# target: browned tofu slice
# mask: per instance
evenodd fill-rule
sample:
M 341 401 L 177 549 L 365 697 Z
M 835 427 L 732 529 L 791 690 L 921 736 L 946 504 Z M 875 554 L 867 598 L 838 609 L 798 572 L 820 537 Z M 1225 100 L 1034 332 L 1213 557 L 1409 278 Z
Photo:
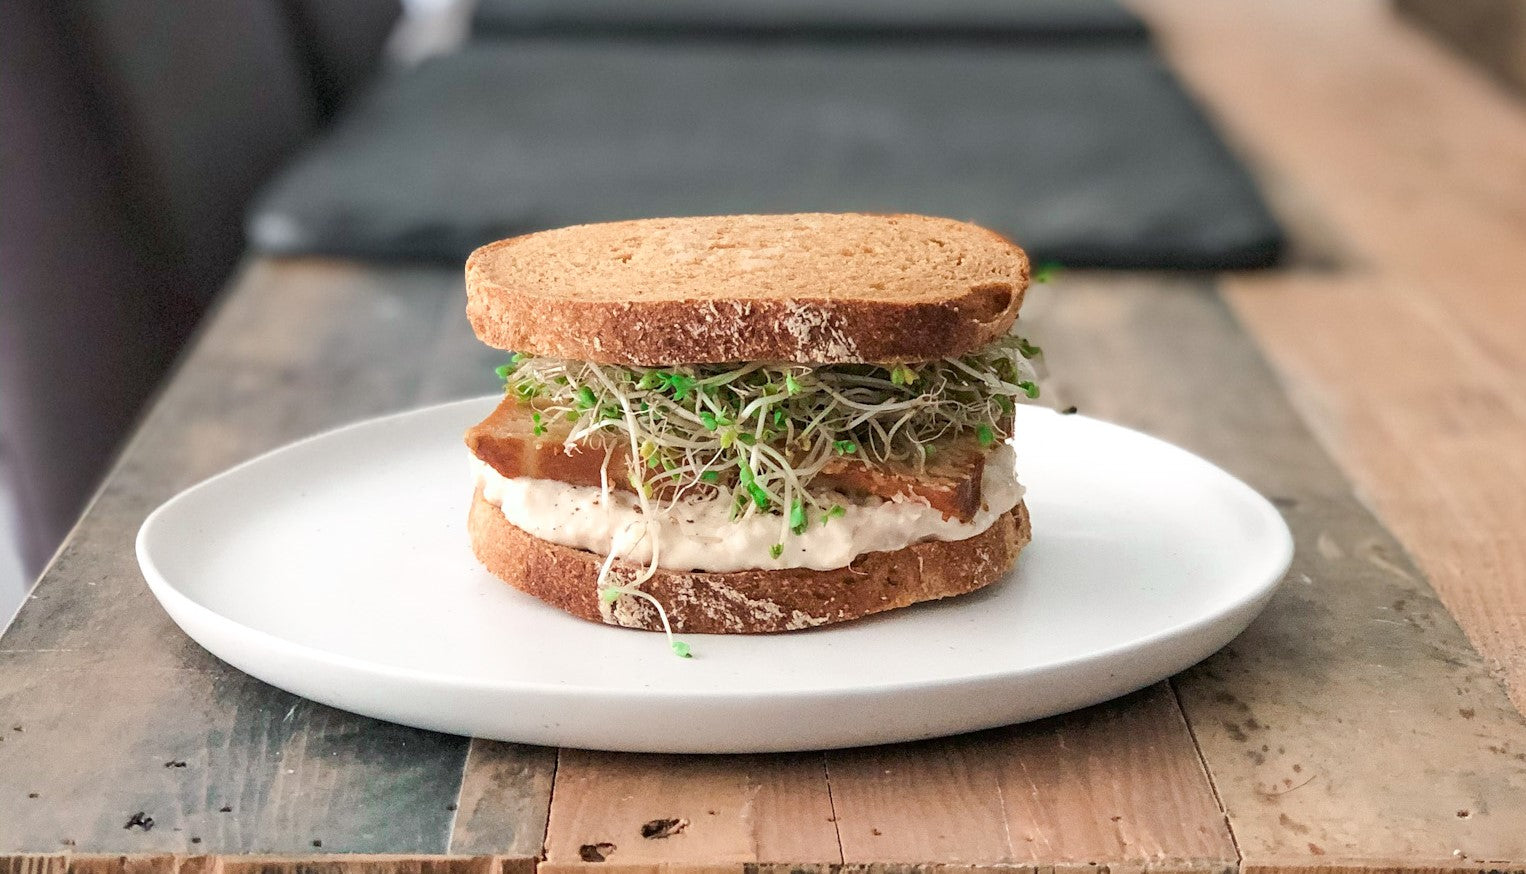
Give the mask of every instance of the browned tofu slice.
M 850 458 L 834 459 L 814 481 L 851 495 L 871 495 L 889 499 L 899 495 L 921 498 L 948 518 L 968 521 L 979 509 L 982 497 L 981 482 L 987 453 L 974 439 L 944 443 L 922 472 L 911 468 L 886 468 Z
M 611 486 L 629 488 L 626 460 L 629 452 L 608 452 L 604 446 L 574 446 L 570 449 L 564 445 L 570 429 L 566 421 L 558 417 L 547 416 L 542 420 L 543 433 L 536 436 L 532 410 L 508 397 L 482 422 L 468 429 L 465 436 L 466 445 L 475 455 L 505 477 L 523 477 L 555 480 L 575 485 L 600 486 L 602 469 L 608 456 L 608 478 Z
M 629 490 L 628 464 L 629 452 L 623 445 L 608 450 L 603 446 L 564 446 L 569 428 L 564 420 L 547 417 L 542 421 L 543 433 L 536 435 L 533 410 L 508 398 L 485 420 L 466 431 L 465 440 L 471 451 L 505 477 L 529 477 L 555 480 L 575 485 L 599 486 L 607 455 L 609 486 Z M 949 518 L 969 521 L 980 507 L 982 474 L 988 452 L 973 439 L 945 442 L 924 470 L 879 467 L 850 456 L 833 459 L 811 484 L 858 496 L 876 496 L 887 499 L 902 496 L 920 498 Z

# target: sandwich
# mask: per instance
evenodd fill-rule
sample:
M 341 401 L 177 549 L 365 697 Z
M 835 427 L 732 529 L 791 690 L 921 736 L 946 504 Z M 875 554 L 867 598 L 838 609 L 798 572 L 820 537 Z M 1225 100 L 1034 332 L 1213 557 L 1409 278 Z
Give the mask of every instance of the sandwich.
M 472 550 L 487 569 L 514 587 L 584 619 L 636 629 L 701 633 L 781 632 L 835 623 L 979 589 L 1007 575 L 1032 533 L 1010 445 L 1015 406 L 1037 397 L 1036 348 L 1012 332 L 1030 275 L 1024 250 L 991 231 L 967 223 L 915 215 L 797 214 L 654 219 L 574 226 L 503 240 L 475 250 L 466 265 L 469 320 L 480 340 L 507 353 L 502 403 L 465 435 L 476 484 L 468 522 Z

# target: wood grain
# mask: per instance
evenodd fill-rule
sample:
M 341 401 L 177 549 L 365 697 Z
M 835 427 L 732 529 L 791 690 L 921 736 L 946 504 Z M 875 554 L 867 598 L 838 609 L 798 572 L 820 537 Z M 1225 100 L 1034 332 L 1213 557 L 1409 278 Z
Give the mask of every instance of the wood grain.
M 1471 67 L 1399 20 L 1378 2 L 1324 3 L 1300 0 L 1240 7 L 1179 0 L 1145 0 L 1136 4 L 1157 31 L 1158 41 L 1186 84 L 1205 99 L 1234 142 L 1281 183 L 1298 185 L 1362 258 L 1361 267 L 1414 278 L 1413 291 L 1448 315 L 1501 365 L 1526 381 L 1526 350 L 1517 342 L 1526 323 L 1526 301 L 1518 292 L 1526 222 L 1526 110 Z
M 1251 346 L 1206 287 L 1153 279 L 1086 284 L 1084 277 L 1036 296 L 1028 317 L 1049 348 L 1058 391 L 1094 412 L 1148 427 L 1221 461 L 1282 502 L 1301 536 L 1300 585 L 1321 585 L 1317 597 L 1292 588 L 1239 645 L 1177 683 L 1247 862 L 1306 866 L 1361 860 L 1458 862 L 1444 846 L 1490 860 L 1513 859 L 1511 826 L 1520 821 L 1520 725 L 1444 613 L 1307 434 Z M 7 846 L 53 851 L 66 836 L 81 850 L 117 850 L 137 867 L 185 853 L 186 829 L 219 809 L 205 787 L 228 779 L 248 805 L 218 835 L 211 864 L 276 843 L 297 854 L 320 818 L 327 834 L 362 834 L 352 846 L 325 837 L 323 849 L 421 840 L 425 832 L 378 821 L 374 812 L 437 816 L 428 799 L 474 802 L 455 816 L 460 848 L 529 852 L 537 822 L 520 819 L 544 801 L 545 763 L 518 769 L 512 750 L 483 748 L 463 762 L 461 746 L 434 735 L 443 759 L 419 754 L 409 730 L 374 725 L 309 704 L 290 712 L 295 728 L 282 728 L 289 703 L 182 642 L 113 575 L 128 573 L 72 545 L 49 575 L 74 587 L 44 605 L 66 621 L 98 622 L 101 635 L 64 637 L 76 646 L 50 648 L 30 617 L 0 655 L 4 712 L 22 712 L 27 724 L 2 743 L 0 777 L 25 821 L 0 820 Z M 911 747 L 834 754 L 834 787 L 819 756 L 689 759 L 564 752 L 551 818 L 547 865 L 743 869 L 760 864 L 920 866 L 929 864 L 1068 867 L 1088 862 L 1188 869 L 1224 864 L 1223 844 L 1203 829 L 1206 792 L 1180 770 L 1184 740 L 1162 690 L 1045 724 L 938 742 L 922 757 Z M 264 267 L 263 298 L 238 297 L 223 316 L 241 335 L 251 324 L 282 322 L 260 308 L 277 305 L 312 330 L 338 333 L 398 318 L 426 355 L 462 356 L 459 377 L 440 377 L 439 393 L 481 378 L 457 328 L 444 281 L 430 296 L 404 274 L 355 278 L 370 294 L 326 299 L 298 276 Z M 186 380 L 145 426 L 155 445 L 131 450 L 77 541 L 90 544 L 137 491 L 172 488 L 160 479 L 193 474 L 137 453 L 185 454 L 184 436 L 229 413 L 181 399 L 216 397 L 216 388 Z M 159 624 L 161 642 L 138 642 L 144 664 L 106 668 L 129 632 L 92 617 L 102 585 L 121 598 L 114 617 Z M 207 368 L 209 380 L 280 381 L 310 340 L 296 336 L 266 364 L 250 353 Z M 122 829 L 123 799 L 168 801 L 171 812 L 150 832 Z M 59 779 L 68 803 L 37 805 L 61 818 L 42 822 L 18 800 L 26 786 Z M 934 828 L 962 816 L 1002 826 L 1003 837 L 941 842 Z M 641 839 L 640 825 L 662 818 L 690 819 L 683 834 Z M 1316 767 L 1321 780 L 1267 800 L 1266 788 Z M 467 773 L 460 796 L 404 781 Z M 582 845 L 617 844 L 604 863 L 582 862 Z M 890 824 L 893 853 L 873 843 L 879 823 Z M 179 751 L 199 748 L 206 758 L 182 755 L 188 768 L 163 768 Z M 332 773 L 321 770 L 319 752 L 341 752 Z M 315 377 L 319 398 L 345 394 Z M 160 751 L 165 725 L 186 727 Z M 910 832 L 901 807 L 924 812 Z M 1174 825 L 1161 811 L 1197 811 Z M 172 782 L 194 776 L 194 795 Z M 1403 721 L 1386 712 L 1401 701 Z M 518 855 L 501 864 L 532 865 Z
M 994 733 L 983 733 L 959 738 L 828 753 L 828 765 L 844 862 L 850 864 L 883 863 L 916 863 L 936 858 L 952 865 L 989 866 L 1010 864 L 1014 859 L 996 763 L 1004 737 Z
M 552 787 L 556 769 L 557 751 L 551 748 L 473 739 L 463 771 L 455 819 L 448 848 L 450 853 L 460 855 L 491 853 L 529 858 L 540 857 L 546 831 Z
M 38 672 L 25 654 L 0 654 L 0 711 L 15 723 L 0 750 L 0 792 L 8 815 L 0 819 L 0 845 L 8 850 L 153 853 L 236 852 L 357 852 L 374 848 L 379 836 L 399 852 L 441 852 L 465 749 L 463 741 L 341 713 L 274 689 L 232 670 L 114 670 L 68 666 L 68 653 L 54 656 L 65 668 Z
M 835 865 L 842 861 L 833 820 L 832 802 L 821 755 L 721 756 L 636 755 L 563 749 L 560 755 L 542 872 L 548 874 L 585 869 L 672 870 L 742 871 L 758 864 Z M 669 820 L 673 834 L 665 837 L 643 837 L 643 826 Z
M 1162 280 L 1092 281 L 1075 277 L 1037 299 L 1036 320 L 1062 402 L 1075 402 L 1083 411 L 1144 428 L 1215 460 L 1278 502 L 1295 534 L 1298 552 L 1290 577 L 1261 618 L 1225 650 L 1173 681 L 1233 832 L 1244 865 L 1316 869 L 1325 864 L 1401 864 L 1402 871 L 1458 864 L 1521 865 L 1526 857 L 1526 723 L 1398 544 L 1370 515 L 1275 386 L 1273 375 L 1207 284 Z
M 1226 287 L 1239 316 L 1288 383 L 1297 405 L 1412 555 L 1494 670 L 1502 672 L 1518 709 L 1526 710 L 1526 542 L 1526 488 L 1526 293 L 1526 109 L 1465 63 L 1372 3 L 1268 3 L 1242 8 L 1153 0 L 1138 5 L 1156 27 L 1171 60 L 1280 192 L 1278 199 L 1301 202 L 1329 236 L 1341 239 L 1354 267 L 1338 278 L 1283 274 L 1232 280 Z
M 920 863 L 932 858 L 956 865 L 1046 866 L 1147 865 L 1153 870 L 1224 871 L 1236 866 L 1236 851 L 1171 690 L 1163 684 L 1106 704 L 1036 723 L 924 743 L 828 752 L 827 761 L 844 859 L 846 863 Z
M 459 277 L 426 270 L 373 271 L 311 263 L 255 266 L 245 274 L 138 433 L 83 522 L 0 643 L 0 710 L 6 723 L 0 753 L 0 843 L 6 852 L 205 853 L 445 853 L 467 747 L 466 740 L 380 723 L 309 703 L 226 668 L 177 631 L 144 588 L 133 557 L 132 539 L 145 513 L 181 487 L 256 453 L 313 431 L 449 394 L 492 390 L 488 351 L 468 370 L 471 352 L 462 353 L 460 369 L 422 387 L 430 356 L 443 345 L 471 342 L 460 309 Z M 152 828 L 124 827 L 137 812 L 153 820 Z
M 1207 284 L 1163 278 L 1080 277 L 1037 293 L 1024 312 L 1048 349 L 1056 393 L 1094 413 L 1140 426 L 1219 461 L 1279 502 L 1299 541 L 1294 573 L 1264 616 L 1224 652 L 1173 681 L 1122 701 L 1041 723 L 916 745 L 795 756 L 692 759 L 563 751 L 552 797 L 552 751 L 455 739 L 372 722 L 303 702 L 226 668 L 177 633 L 140 585 L 130 543 L 142 515 L 178 488 L 250 455 L 320 428 L 425 402 L 489 391 L 495 354 L 473 341 L 462 315 L 459 272 L 307 263 L 251 266 L 128 449 L 96 503 L 0 646 L 0 839 L 0 872 L 322 872 L 326 874 L 529 874 L 546 834 L 547 867 L 706 870 L 858 867 L 867 870 L 1223 870 L 1237 865 L 1224 814 L 1246 871 L 1448 871 L 1526 868 L 1526 728 L 1487 671 L 1500 668 L 1526 704 L 1526 555 L 1522 554 L 1526 467 L 1526 295 L 1526 120 L 1488 84 L 1369 4 L 1278 3 L 1225 9 L 1171 0 L 1143 4 L 1171 57 L 1261 168 L 1292 224 L 1302 261 L 1341 272 L 1230 279 L 1226 294 L 1290 389 L 1293 404 Z M 658 819 L 689 820 L 676 835 L 643 839 L 640 826 Z M 1425 581 L 1429 576 L 1491 663 L 1482 662 Z M 1417 558 L 1422 573 L 1363 506 L 1369 498 Z M 1310 436 L 1298 412 L 1356 479 L 1360 495 Z M 615 844 L 603 862 L 583 861 L 583 845 Z M 136 812 L 155 819 L 153 829 L 123 827 Z
M 1290 396 L 1346 467 L 1363 472 L 1358 482 L 1478 645 L 1507 682 L 1519 709 L 1526 705 L 1526 585 L 1526 538 L 1520 536 L 1526 511 L 1526 398 L 1478 362 L 1478 351 L 1462 337 L 1442 329 L 1408 296 L 1394 292 L 1395 279 L 1298 277 L 1236 279 L 1226 284 L 1237 313 L 1253 325 L 1291 388 Z M 1284 313 L 1318 305 L 1322 318 L 1294 321 Z M 1424 355 L 1414 353 L 1416 342 L 1424 343 Z

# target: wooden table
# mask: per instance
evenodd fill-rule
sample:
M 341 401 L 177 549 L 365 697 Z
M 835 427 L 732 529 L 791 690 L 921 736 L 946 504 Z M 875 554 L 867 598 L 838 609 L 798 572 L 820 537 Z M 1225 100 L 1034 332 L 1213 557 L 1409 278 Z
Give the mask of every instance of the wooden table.
M 1186 445 L 1249 481 L 1281 507 L 1297 538 L 1298 559 L 1273 604 L 1240 639 L 1193 670 L 1118 701 L 1038 723 L 911 745 L 792 755 L 681 758 L 545 749 L 430 734 L 345 714 L 275 690 L 217 662 L 172 626 L 141 583 L 131 541 L 145 513 L 179 489 L 248 456 L 337 423 L 493 389 L 495 354 L 475 343 L 464 320 L 458 271 L 302 262 L 247 265 L 0 645 L 0 871 L 27 872 L 464 872 L 864 870 L 1526 870 L 1526 722 L 1507 696 L 1526 702 L 1526 289 L 1526 113 L 1458 62 L 1368 5 L 1233 7 L 1164 0 L 1145 6 L 1169 54 L 1253 161 L 1297 239 L 1291 267 L 1259 276 L 1071 275 L 1034 293 L 1023 321 L 1048 351 L 1052 397 Z M 643 839 L 641 825 L 656 819 L 688 819 L 680 835 Z

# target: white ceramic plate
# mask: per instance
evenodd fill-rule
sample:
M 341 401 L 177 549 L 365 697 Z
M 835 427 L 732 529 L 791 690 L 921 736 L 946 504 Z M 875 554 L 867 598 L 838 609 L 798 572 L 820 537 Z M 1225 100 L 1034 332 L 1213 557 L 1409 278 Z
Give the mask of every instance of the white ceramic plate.
M 515 591 L 480 568 L 470 551 L 464 524 L 472 488 L 461 431 L 491 410 L 495 398 L 459 402 L 355 425 L 269 453 L 191 488 L 155 511 L 139 531 L 137 555 L 152 591 L 184 631 L 224 661 L 276 686 L 346 710 L 434 730 L 530 743 L 631 751 L 738 752 L 813 749 L 910 740 L 1024 721 L 1096 703 L 1157 681 L 1206 657 L 1237 635 L 1266 602 L 1292 559 L 1292 538 L 1275 508 L 1241 482 L 1186 451 L 1116 425 L 1019 407 L 1016 447 L 1035 534 L 1011 576 L 979 592 L 839 626 L 770 636 L 686 636 L 696 657 L 674 658 L 658 635 L 583 622 Z

